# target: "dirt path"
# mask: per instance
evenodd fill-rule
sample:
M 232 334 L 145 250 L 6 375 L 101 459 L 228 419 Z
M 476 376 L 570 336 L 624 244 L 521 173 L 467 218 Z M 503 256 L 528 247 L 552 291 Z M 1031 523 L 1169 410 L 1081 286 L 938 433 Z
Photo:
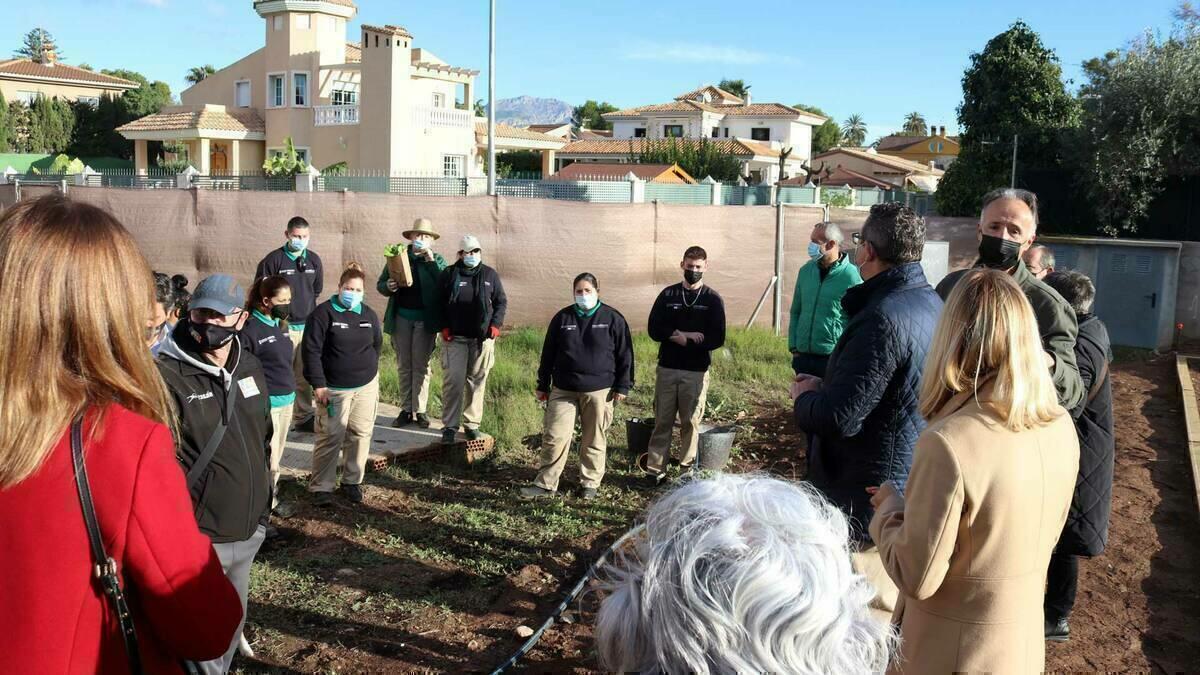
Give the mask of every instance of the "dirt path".
M 330 600 L 315 589 L 298 608 L 290 597 L 272 609 L 270 598 L 258 598 L 251 607 L 251 636 L 259 650 L 259 661 L 242 664 L 243 672 L 397 672 L 411 669 L 468 671 L 491 670 L 523 642 L 512 631 L 519 622 L 536 628 L 604 547 L 625 530 L 616 516 L 604 528 L 549 548 L 529 546 L 524 566 L 498 583 L 483 586 L 460 568 L 435 560 L 414 560 L 396 550 L 368 550 L 354 521 L 332 513 L 319 520 L 296 519 L 293 542 L 267 556 L 278 565 L 307 570 L 340 593 Z M 1047 645 L 1047 671 L 1182 671 L 1195 668 L 1200 656 L 1200 528 L 1189 469 L 1173 357 L 1118 365 L 1113 368 L 1117 450 L 1113 517 L 1108 551 L 1096 559 L 1082 561 L 1080 587 L 1070 643 Z M 481 500 L 500 483 L 516 484 L 526 476 L 501 474 L 448 479 L 434 490 L 384 480 L 369 490 L 378 518 L 376 525 L 392 535 L 411 540 L 436 522 L 412 522 L 412 500 Z M 599 668 L 593 659 L 590 626 L 593 599 L 575 606 L 576 622 L 553 625 L 518 669 L 535 672 L 589 672 Z M 760 415 L 744 451 L 734 463 L 737 471 L 766 470 L 788 478 L 801 478 L 803 445 L 784 411 Z M 364 569 L 354 577 L 340 577 L 338 569 L 313 569 L 333 563 Z M 420 605 L 421 585 L 435 589 L 438 602 Z M 614 482 L 632 483 L 633 475 L 612 475 Z M 464 555 L 476 544 L 463 538 Z

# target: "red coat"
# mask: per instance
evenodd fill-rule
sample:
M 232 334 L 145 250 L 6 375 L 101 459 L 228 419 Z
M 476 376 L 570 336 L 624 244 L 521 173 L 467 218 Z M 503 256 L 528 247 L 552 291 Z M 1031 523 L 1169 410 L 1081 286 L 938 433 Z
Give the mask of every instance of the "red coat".
M 241 617 L 241 604 L 233 586 L 227 581 L 209 539 L 198 531 L 191 502 L 168 429 L 114 404 L 106 413 L 101 436 L 85 444 L 85 459 L 96 510 L 106 550 L 118 565 L 136 621 L 143 665 L 147 673 L 178 672 L 179 659 L 204 660 L 220 657 L 228 648 Z M 92 562 L 82 511 L 74 481 L 69 436 L 65 434 L 36 473 L 12 488 L 0 490 L 0 660 L 6 673 L 128 673 L 126 654 L 112 612 L 91 576 Z

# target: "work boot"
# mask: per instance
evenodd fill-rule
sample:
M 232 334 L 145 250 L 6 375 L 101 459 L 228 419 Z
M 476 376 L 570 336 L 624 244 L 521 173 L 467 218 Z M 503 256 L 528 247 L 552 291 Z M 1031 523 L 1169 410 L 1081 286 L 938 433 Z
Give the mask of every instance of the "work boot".
M 550 490 L 534 485 L 521 488 L 519 492 L 519 497 L 524 500 L 532 500 L 552 497 L 556 495 L 555 491 Z
M 468 441 L 474 441 L 483 438 L 484 434 L 480 429 L 476 428 L 466 428 L 465 435 Z
M 456 430 L 451 428 L 443 429 L 442 434 L 441 442 L 445 445 L 449 445 L 455 443 L 456 439 Z
M 412 413 L 408 411 L 402 411 L 395 419 L 392 424 L 392 428 L 402 428 L 407 426 L 413 422 L 414 418 Z
M 342 485 L 341 489 L 343 494 L 347 499 L 350 502 L 354 504 L 361 504 L 363 501 L 363 493 L 360 485 L 356 484 L 352 484 L 348 485 Z
M 415 415 L 415 420 L 418 425 L 422 428 L 429 428 L 431 424 L 430 420 L 427 414 L 422 412 Z
M 332 493 L 328 492 L 319 492 L 314 494 L 313 502 L 315 506 L 322 507 L 329 507 L 333 505 L 334 501 Z
M 1057 620 L 1046 619 L 1045 624 L 1045 640 L 1055 642 L 1065 642 L 1069 640 L 1070 630 L 1067 618 L 1062 618 Z
M 596 499 L 598 491 L 597 488 L 587 487 L 582 487 L 579 492 L 579 499 L 586 501 L 591 501 Z
M 643 478 L 645 486 L 651 489 L 657 489 L 666 483 L 666 473 L 656 474 L 649 473 Z
M 291 431 L 302 433 L 315 433 L 315 417 L 311 417 L 306 420 L 300 421 L 294 424 Z

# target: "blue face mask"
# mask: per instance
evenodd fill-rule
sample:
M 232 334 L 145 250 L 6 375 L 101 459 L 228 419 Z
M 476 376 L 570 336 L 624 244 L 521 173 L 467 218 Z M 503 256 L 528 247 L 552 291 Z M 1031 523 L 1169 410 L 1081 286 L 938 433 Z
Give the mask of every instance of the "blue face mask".
M 417 239 L 412 241 L 411 245 L 414 250 L 419 251 L 426 249 L 430 245 L 425 240 L 421 239 Z
M 811 258 L 817 258 L 823 256 L 823 251 L 822 247 L 814 242 L 810 242 L 808 246 L 808 253 Z
M 590 310 L 596 306 L 598 302 L 598 296 L 594 294 L 577 294 L 575 297 L 575 302 L 578 307 L 584 310 Z
M 481 256 L 477 254 L 466 254 L 463 258 L 464 265 L 469 268 L 473 268 L 479 265 L 481 261 Z
M 348 309 L 353 309 L 361 303 L 363 298 L 363 292 L 359 291 L 343 290 L 339 294 L 339 303 L 344 307 Z
M 292 251 L 297 253 L 306 249 L 309 240 L 299 237 L 290 237 L 288 244 L 288 248 Z

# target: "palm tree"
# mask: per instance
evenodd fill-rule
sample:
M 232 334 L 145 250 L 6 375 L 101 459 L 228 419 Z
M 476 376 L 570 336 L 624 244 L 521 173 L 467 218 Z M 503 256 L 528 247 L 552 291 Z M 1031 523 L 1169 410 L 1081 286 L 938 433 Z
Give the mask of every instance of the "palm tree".
M 906 114 L 902 131 L 905 135 L 920 136 L 924 136 L 928 135 L 928 128 L 924 118 L 917 110 Z
M 740 79 L 733 80 L 729 79 L 722 79 L 717 86 L 717 88 L 740 98 L 745 99 L 749 93 L 750 85 L 745 84 L 744 80 Z
M 853 114 L 845 120 L 842 126 L 841 131 L 843 143 L 848 146 L 861 147 L 865 141 L 867 133 L 867 127 L 861 115 L 857 114 Z
M 207 64 L 200 67 L 194 67 L 189 69 L 188 73 L 185 77 L 186 81 L 191 84 L 197 84 L 216 72 L 215 68 L 211 64 Z

